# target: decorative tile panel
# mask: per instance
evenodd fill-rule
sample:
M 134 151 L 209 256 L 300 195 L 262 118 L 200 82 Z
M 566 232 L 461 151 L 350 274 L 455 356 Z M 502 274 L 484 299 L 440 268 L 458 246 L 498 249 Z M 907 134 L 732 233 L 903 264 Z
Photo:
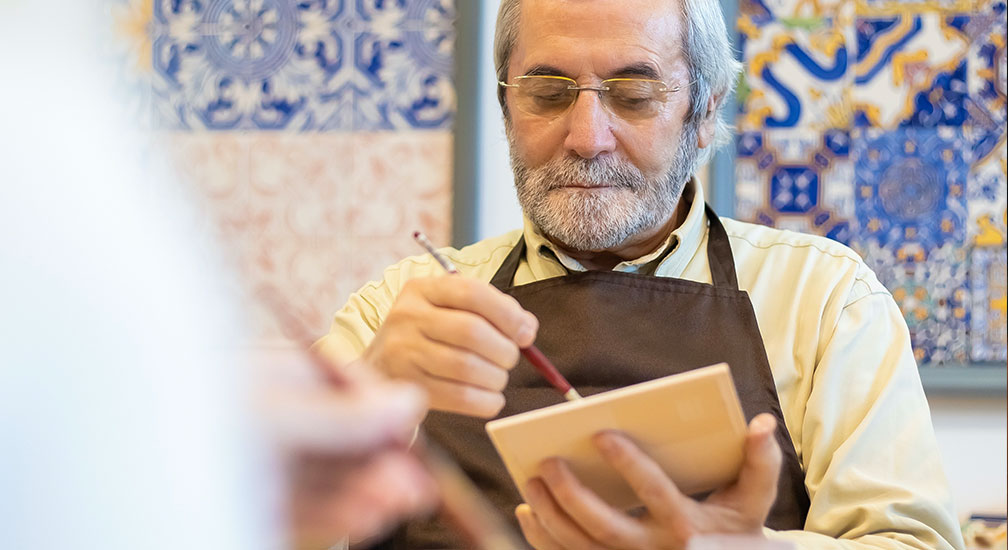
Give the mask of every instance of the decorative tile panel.
M 741 110 L 738 124 L 741 129 L 804 127 L 814 129 L 850 127 L 849 91 L 852 74 L 849 68 L 849 41 L 838 18 L 815 17 L 801 20 L 770 18 L 744 18 L 740 22 L 743 52 L 746 59 L 744 79 L 739 91 Z
M 970 244 L 978 246 L 1005 246 L 1008 233 L 1006 222 L 1008 215 L 1008 183 L 1005 178 L 1008 171 L 1008 155 L 1005 130 L 1001 128 L 996 134 L 977 130 L 967 133 L 975 159 L 970 170 L 967 187 L 968 231 L 968 239 Z
M 853 95 L 855 124 L 861 126 L 892 129 L 903 126 L 933 127 L 963 125 L 967 120 L 967 73 L 966 62 L 970 41 L 964 30 L 968 16 L 944 16 L 934 12 L 881 18 L 859 18 L 856 22 L 857 43 Z
M 740 108 L 737 124 L 741 130 L 736 167 L 736 213 L 741 219 L 829 236 L 855 248 L 892 292 L 908 323 L 915 355 L 923 365 L 1005 360 L 1005 248 L 1008 235 L 1005 67 L 1005 0 L 859 0 L 836 7 L 827 0 L 742 0 L 739 23 L 747 72 L 739 89 Z M 835 36 L 849 54 L 847 73 L 835 79 L 822 79 L 811 64 L 796 63 L 799 48 L 822 69 L 829 50 L 815 47 L 831 42 L 815 36 Z M 827 139 L 849 136 L 849 155 L 829 146 Z
M 918 255 L 919 248 L 883 247 L 873 241 L 854 243 L 856 249 L 891 293 L 901 310 L 909 328 L 914 355 L 918 362 L 924 364 L 961 363 L 969 361 L 969 328 L 970 300 L 966 250 L 951 243 L 927 251 L 926 255 Z
M 154 76 L 155 118 L 160 128 L 183 130 L 274 130 L 323 131 L 416 128 L 444 129 L 451 126 L 455 107 L 454 88 L 451 82 L 454 8 L 450 0 L 387 1 L 342 0 L 293 2 L 288 0 L 154 0 L 151 25 Z
M 928 251 L 948 243 L 960 247 L 965 244 L 966 203 L 965 196 L 967 165 L 963 158 L 964 140 L 960 131 L 953 128 L 907 129 L 889 132 L 872 129 L 855 131 L 853 142 L 853 154 L 855 165 L 855 202 L 860 231 L 859 239 L 876 241 L 883 247 L 891 247 L 903 255 L 926 256 Z
M 854 188 L 852 184 L 852 168 L 849 157 L 849 135 L 844 131 L 835 130 L 824 132 L 797 129 L 742 133 L 738 141 L 736 196 L 736 214 L 741 218 L 772 226 L 827 236 L 846 243 L 851 236 L 851 222 L 854 217 Z
M 385 267 L 418 251 L 410 233 L 417 229 L 425 231 L 435 242 L 447 244 L 450 236 L 451 135 L 445 132 L 369 134 L 262 134 L 178 133 L 171 137 L 177 165 L 185 168 L 182 176 L 205 205 L 241 279 L 246 295 L 255 295 L 265 286 L 276 289 L 320 336 L 327 330 L 330 317 L 365 282 L 378 278 Z M 255 323 L 263 340 L 272 341 L 284 338 L 262 304 L 254 304 Z
M 1008 333 L 1005 329 L 1007 316 L 1006 312 L 1008 296 L 1008 254 L 1003 246 L 999 248 L 977 247 L 972 251 L 971 264 L 971 282 L 973 297 L 971 327 L 971 358 L 975 361 L 1008 361 Z
M 988 131 L 1004 133 L 1006 117 L 1006 55 L 1006 4 L 1002 0 L 988 4 L 982 11 L 971 16 L 965 31 L 972 41 L 967 62 L 967 72 L 969 99 L 967 106 L 970 112 L 971 123 Z

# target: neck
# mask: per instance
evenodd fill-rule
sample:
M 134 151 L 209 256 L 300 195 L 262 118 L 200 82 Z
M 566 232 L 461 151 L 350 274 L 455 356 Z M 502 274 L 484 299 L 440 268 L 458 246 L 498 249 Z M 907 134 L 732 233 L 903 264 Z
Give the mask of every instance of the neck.
M 668 236 L 684 222 L 690 207 L 690 202 L 684 194 L 670 217 L 662 224 L 632 237 L 623 243 L 607 249 L 586 251 L 569 249 L 562 243 L 558 242 L 551 237 L 547 237 L 555 246 L 589 270 L 611 270 L 617 265 L 622 262 L 636 259 L 658 250 L 665 242 Z

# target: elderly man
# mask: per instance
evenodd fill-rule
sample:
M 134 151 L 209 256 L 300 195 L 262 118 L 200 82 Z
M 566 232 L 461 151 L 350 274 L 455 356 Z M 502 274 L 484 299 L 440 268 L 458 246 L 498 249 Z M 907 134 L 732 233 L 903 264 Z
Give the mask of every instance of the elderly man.
M 500 93 L 518 196 L 526 218 L 524 228 L 447 253 L 465 276 L 445 277 L 430 257 L 408 258 L 386 270 L 382 281 L 365 285 L 339 313 L 320 347 L 347 360 L 359 355 L 393 378 L 411 379 L 427 388 L 431 400 L 425 431 L 453 452 L 502 509 L 514 512 L 529 543 L 538 549 L 633 548 L 682 548 L 696 533 L 725 532 L 788 539 L 803 548 L 962 548 L 905 323 L 891 296 L 854 252 L 827 239 L 721 219 L 705 204 L 702 190 L 690 177 L 698 162 L 729 133 L 719 117 L 737 74 L 718 4 L 711 0 L 503 0 L 498 17 L 495 50 Z M 741 477 L 732 485 L 698 500 L 683 496 L 655 463 L 627 438 L 609 433 L 595 439 L 600 452 L 638 492 L 647 511 L 630 513 L 612 508 L 584 487 L 561 460 L 546 461 L 521 502 L 483 430 L 483 419 L 542 407 L 561 400 L 518 355 L 534 340 L 581 393 L 594 393 L 722 361 L 729 362 L 750 425 Z M 445 548 L 454 544 L 432 525 L 412 525 L 401 535 L 401 548 Z

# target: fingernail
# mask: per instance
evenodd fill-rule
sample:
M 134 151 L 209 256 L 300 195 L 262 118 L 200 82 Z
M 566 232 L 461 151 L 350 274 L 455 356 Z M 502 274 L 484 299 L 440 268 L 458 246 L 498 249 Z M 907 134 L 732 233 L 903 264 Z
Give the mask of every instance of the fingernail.
M 517 340 L 520 345 L 526 345 L 531 344 L 534 339 L 534 334 L 535 330 L 533 325 L 527 322 L 522 324 L 518 331 Z
M 594 443 L 599 450 L 604 453 L 611 453 L 615 451 L 615 444 L 608 432 L 603 431 L 594 435 L 593 439 Z
M 757 434 L 765 436 L 770 435 L 774 432 L 776 425 L 776 421 L 772 416 L 766 415 L 760 415 L 753 419 L 752 424 L 753 431 Z

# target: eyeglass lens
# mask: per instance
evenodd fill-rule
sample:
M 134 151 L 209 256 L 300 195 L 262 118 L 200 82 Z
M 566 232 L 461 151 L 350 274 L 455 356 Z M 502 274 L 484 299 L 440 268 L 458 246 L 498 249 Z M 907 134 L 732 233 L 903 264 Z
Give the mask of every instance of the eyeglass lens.
M 517 107 L 528 114 L 545 117 L 561 116 L 573 103 L 581 91 L 594 91 L 600 94 L 600 99 L 609 111 L 623 119 L 638 120 L 655 116 L 663 104 L 667 90 L 661 82 L 638 79 L 615 79 L 603 81 L 598 88 L 579 89 L 573 80 L 550 77 L 532 77 L 517 79 L 516 97 Z

